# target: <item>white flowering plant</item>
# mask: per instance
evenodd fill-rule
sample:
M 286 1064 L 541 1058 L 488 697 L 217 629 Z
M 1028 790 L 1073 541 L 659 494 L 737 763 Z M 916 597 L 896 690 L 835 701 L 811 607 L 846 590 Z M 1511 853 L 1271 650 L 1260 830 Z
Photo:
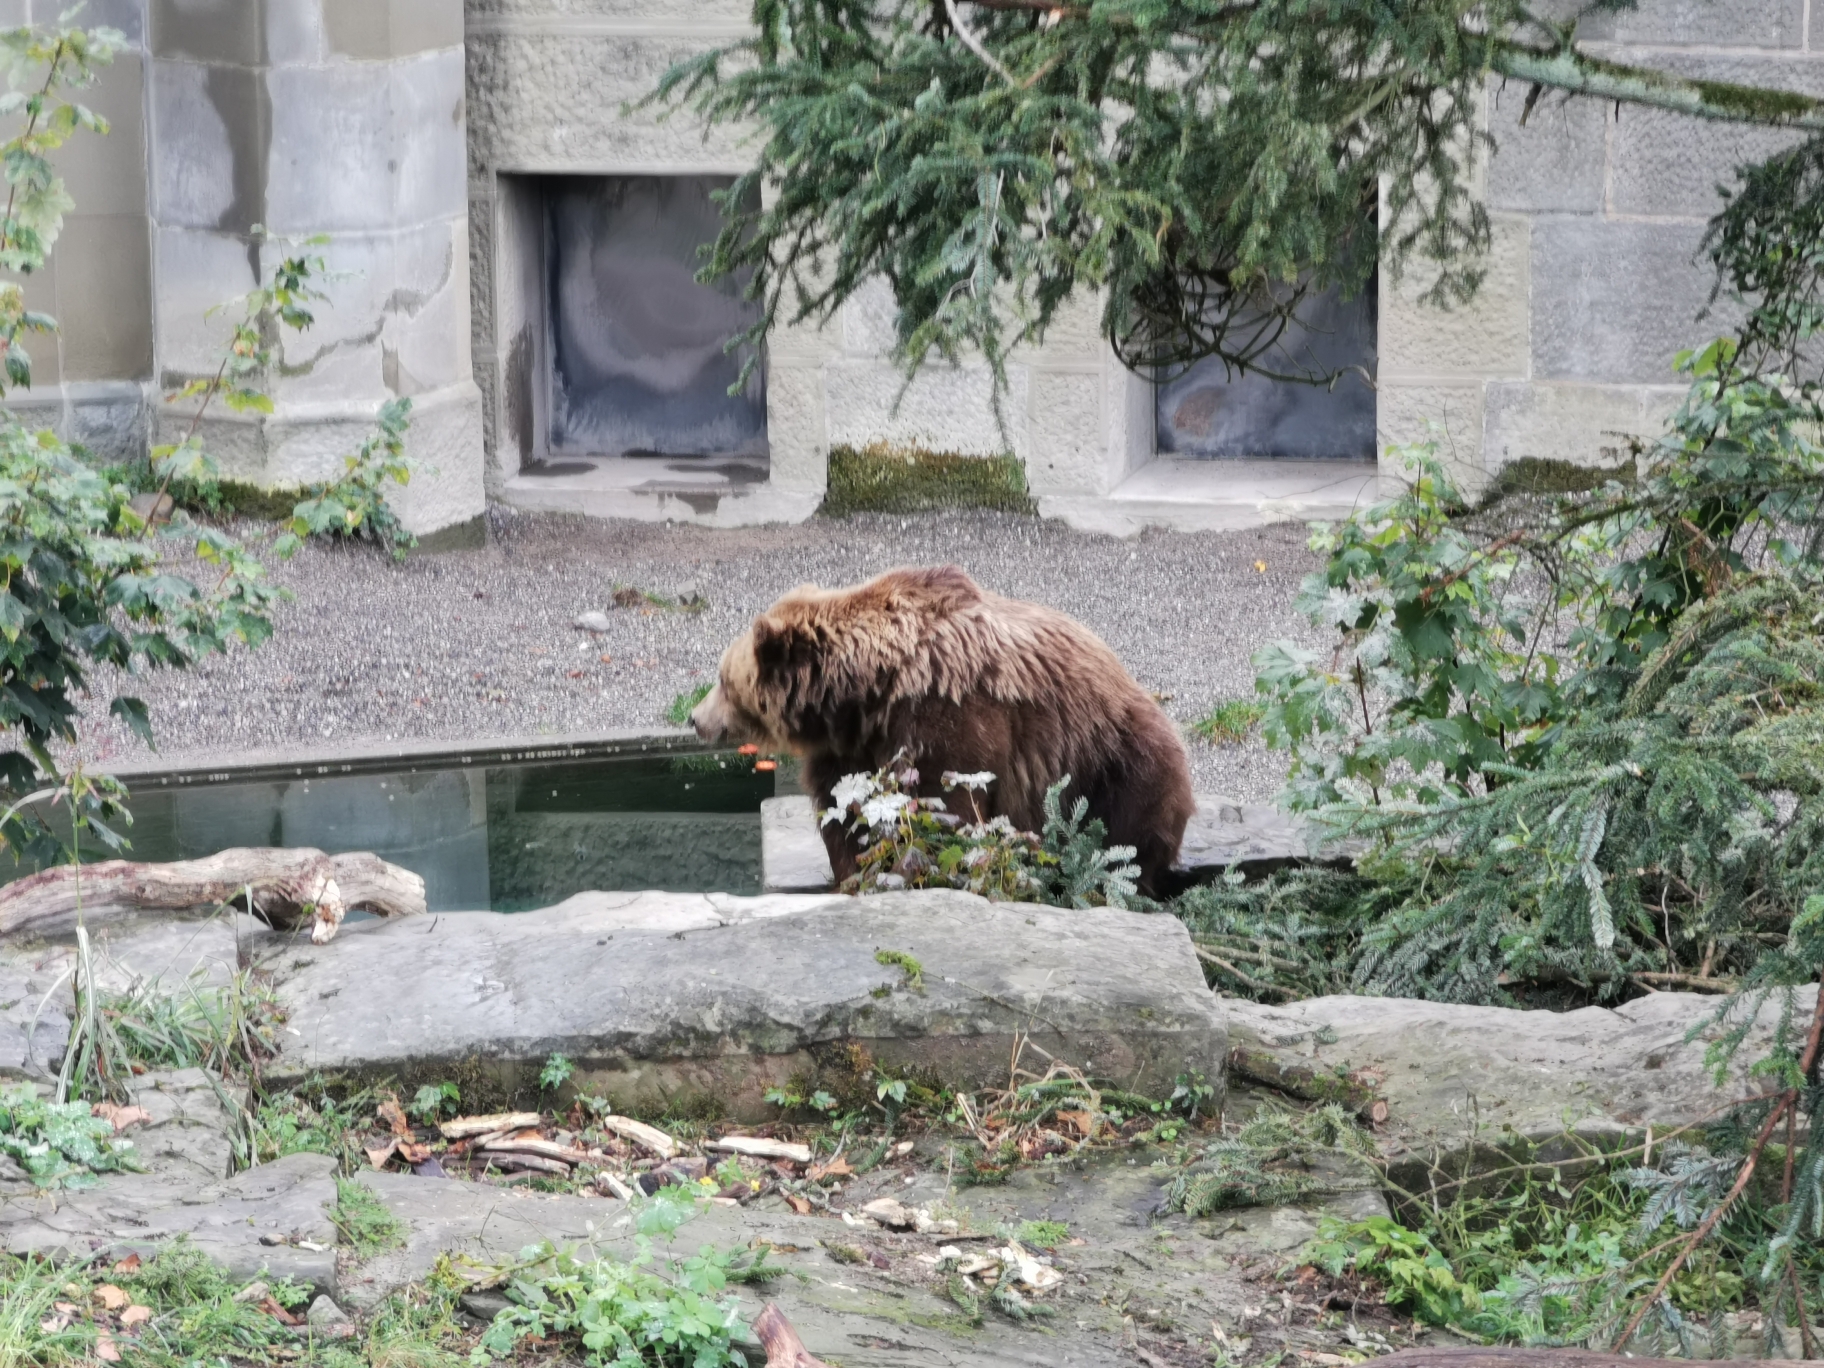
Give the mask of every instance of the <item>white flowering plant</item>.
M 1002 901 L 1040 902 L 1063 907 L 1138 906 L 1133 847 L 1106 847 L 1104 824 L 1087 816 L 1087 803 L 1079 797 L 1068 817 L 1062 811 L 1062 794 L 1071 779 L 1065 775 L 1046 792 L 1044 832 L 1021 831 L 1006 816 L 985 817 L 986 796 L 996 777 L 991 772 L 942 774 L 943 787 L 969 815 L 954 810 L 944 798 L 916 794 L 921 775 L 902 754 L 880 771 L 847 775 L 832 787 L 832 806 L 819 814 L 822 825 L 841 824 L 859 840 L 858 872 L 842 883 L 843 892 L 862 894 L 921 888 L 955 888 Z

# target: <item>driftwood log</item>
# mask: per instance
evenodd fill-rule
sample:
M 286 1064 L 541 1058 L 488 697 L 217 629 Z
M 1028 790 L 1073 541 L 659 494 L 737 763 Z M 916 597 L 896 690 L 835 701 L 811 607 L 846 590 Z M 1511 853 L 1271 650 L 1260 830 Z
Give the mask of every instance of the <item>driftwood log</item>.
M 767 1353 L 766 1368 L 831 1368 L 828 1364 L 810 1354 L 797 1334 L 775 1304 L 768 1303 L 754 1323 L 754 1331 Z
M 110 861 L 76 867 L 59 865 L 0 888 L 0 936 L 54 936 L 74 931 L 79 907 L 86 926 L 147 912 L 174 911 L 224 904 L 243 908 L 278 929 L 292 930 L 309 921 L 312 941 L 322 945 L 334 937 L 348 910 L 361 909 L 386 918 L 426 912 L 424 879 L 369 852 L 328 855 L 317 849 L 233 848 L 199 860 L 158 863 Z
M 1538 1349 L 1466 1347 L 1441 1347 L 1400 1351 L 1374 1361 L 1375 1368 L 1692 1368 L 1691 1360 L 1668 1360 L 1557 1348 Z M 1791 1360 L 1762 1360 L 1734 1360 L 1728 1368 L 1749 1368 L 1753 1365 L 1791 1364 Z

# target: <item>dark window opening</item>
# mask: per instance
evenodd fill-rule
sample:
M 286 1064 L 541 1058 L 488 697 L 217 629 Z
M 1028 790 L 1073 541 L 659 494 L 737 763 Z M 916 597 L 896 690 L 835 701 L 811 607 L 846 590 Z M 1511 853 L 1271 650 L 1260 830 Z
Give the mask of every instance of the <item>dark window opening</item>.
M 1285 374 L 1341 374 L 1329 388 L 1255 374 L 1229 375 L 1220 360 L 1209 357 L 1156 388 L 1157 449 L 1161 454 L 1210 459 L 1289 458 L 1366 460 L 1375 458 L 1376 409 L 1374 389 L 1367 379 L 1377 373 L 1377 283 L 1372 278 L 1359 296 L 1345 301 L 1335 289 L 1310 298 L 1265 364 Z
M 699 248 L 713 241 L 723 225 L 721 211 L 710 195 L 732 184 L 730 176 L 550 176 L 541 178 L 547 355 L 544 402 L 547 449 L 554 456 L 766 457 L 767 449 L 764 375 L 759 366 L 736 393 L 730 394 L 746 358 L 746 349 L 725 350 L 727 342 L 755 321 L 759 308 L 741 297 L 745 280 L 698 283 Z

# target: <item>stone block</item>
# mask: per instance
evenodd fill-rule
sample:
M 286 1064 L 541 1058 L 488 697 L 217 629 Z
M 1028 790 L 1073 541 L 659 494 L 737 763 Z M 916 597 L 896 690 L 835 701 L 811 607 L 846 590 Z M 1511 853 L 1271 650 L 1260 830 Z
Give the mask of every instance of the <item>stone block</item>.
M 251 67 L 265 60 L 264 5 L 250 0 L 149 0 L 149 44 L 154 56 Z
M 405 139 L 393 117 L 391 68 L 367 63 L 332 66 L 276 68 L 265 75 L 271 105 L 271 172 L 267 224 L 276 232 L 289 234 L 371 230 L 393 226 Z
M 1755 48 L 1798 48 L 1802 41 L 1805 0 L 1648 0 L 1635 9 L 1602 14 L 1581 14 L 1578 37 L 1633 43 Z
M 466 216 L 468 209 L 465 70 L 461 46 L 396 61 L 390 70 L 392 117 L 398 166 L 393 201 L 394 222 L 402 227 L 441 218 Z
M 835 880 L 828 850 L 821 835 L 812 798 L 806 795 L 789 795 L 764 800 L 761 805 L 761 832 L 764 893 L 805 893 L 824 892 L 834 888 Z
M 1724 308 L 1700 324 L 1709 301 L 1713 273 L 1695 260 L 1703 229 L 1702 223 L 1619 222 L 1569 217 L 1540 217 L 1532 225 L 1532 340 L 1534 377 L 1611 384 L 1663 384 L 1671 381 L 1674 354 L 1729 327 Z
M 362 60 L 384 60 L 444 48 L 461 46 L 463 39 L 463 0 L 323 0 L 323 21 L 330 48 L 339 55 Z
M 1802 140 L 1804 135 L 1691 118 L 1668 111 L 1629 106 L 1615 125 L 1610 156 L 1609 211 L 1615 214 L 1709 219 L 1723 207 L 1721 188 L 1737 186 L 1736 167 L 1763 159 Z M 1824 95 L 1824 75 L 1813 62 L 1764 58 L 1725 59 L 1660 53 L 1636 54 L 1624 49 L 1616 55 L 1620 61 L 1635 60 L 1687 76 L 1786 89 L 1813 96 Z
M 322 10 L 318 0 L 250 0 L 250 3 L 263 3 L 265 10 L 265 60 L 270 66 L 319 64 L 326 56 Z
M 1488 386 L 1485 397 L 1484 460 L 1491 473 L 1510 462 L 1529 457 L 1569 461 L 1583 465 L 1614 465 L 1629 459 L 1629 438 L 1650 442 L 1662 430 L 1665 414 L 1685 392 L 1678 387 L 1609 386 L 1539 383 L 1520 384 L 1496 383 Z
M 390 496 L 406 528 L 419 536 L 469 522 L 485 512 L 486 502 L 483 450 L 481 436 L 481 396 L 471 381 L 465 381 L 415 398 L 412 428 L 407 441 L 407 454 L 419 463 L 419 472 L 407 487 Z
M 1030 398 L 1027 419 L 1028 445 L 1023 454 L 1030 488 L 1039 494 L 1103 493 L 1114 484 L 1109 472 L 1107 427 L 1103 405 L 1105 385 L 1100 365 L 1092 369 L 1056 370 L 1035 366 L 1027 369 Z
M 153 372 L 153 311 L 149 225 L 144 215 L 101 216 L 75 215 L 66 221 L 58 248 L 64 258 L 58 280 L 58 308 L 62 334 L 63 380 L 68 381 L 115 379 L 150 380 Z
M 1026 1032 L 1053 1057 L 1140 1092 L 1164 1095 L 1184 1071 L 1221 1078 L 1227 1040 L 1182 924 L 1174 919 L 1105 910 L 1086 912 L 992 903 L 961 893 L 921 892 L 865 898 L 646 894 L 622 895 L 616 914 L 599 908 L 449 917 L 401 936 L 401 922 L 351 928 L 289 976 L 280 989 L 294 1030 L 265 1076 L 290 1079 L 318 1069 L 392 1074 L 404 1083 L 470 1059 L 495 1072 L 506 1091 L 529 1084 L 540 1062 L 557 1050 L 579 1062 L 577 1082 L 596 1086 L 622 1108 L 709 1094 L 733 1117 L 765 1116 L 764 1090 L 807 1068 L 814 1048 L 853 1040 L 889 1066 L 924 1068 L 956 1086 L 1004 1085 L 1014 1037 Z M 881 948 L 903 951 L 922 965 L 922 992 L 875 958 Z M 697 909 L 714 912 L 718 926 L 679 930 L 676 918 Z M 345 985 L 389 984 L 388 993 L 339 992 Z
M 767 432 L 770 455 L 770 482 L 778 487 L 820 492 L 827 487 L 829 442 L 826 411 L 824 376 L 821 367 L 785 364 L 771 356 L 767 376 Z
M 1029 412 L 1029 374 L 1025 367 L 1008 367 L 1008 390 L 1000 400 L 1006 431 L 995 420 L 993 379 L 986 366 L 975 362 L 952 366 L 940 360 L 928 363 L 908 386 L 899 370 L 877 359 L 850 358 L 830 361 L 824 369 L 830 444 L 863 446 L 878 441 L 965 455 L 1024 454 L 1028 446 L 1025 417 Z
M 1455 467 L 1477 470 L 1482 466 L 1485 386 L 1477 382 L 1449 384 L 1404 383 L 1382 382 L 1377 395 L 1377 440 L 1384 468 L 1388 463 L 1387 448 L 1435 441 L 1441 457 Z
M 661 122 L 653 110 L 623 118 L 621 102 L 642 99 L 672 63 L 700 52 L 717 40 L 711 35 L 697 41 L 668 37 L 526 31 L 470 32 L 467 42 L 470 174 L 477 179 L 499 168 L 517 171 L 573 171 L 581 165 L 604 171 L 672 170 L 741 171 L 752 165 L 752 151 L 743 146 L 745 129 L 720 128 L 706 140 L 700 128 L 683 116 Z
M 162 225 L 245 233 L 268 219 L 266 202 L 268 133 L 272 118 L 263 74 L 247 67 L 213 66 L 158 60 L 151 65 L 150 126 L 153 213 Z
M 223 233 L 156 226 L 153 245 L 158 299 L 156 318 L 158 364 L 161 369 L 160 383 L 214 372 L 231 331 L 231 323 L 223 317 L 207 318 L 208 310 L 255 287 L 258 248 L 244 239 Z
M 1425 1183 L 1432 1164 L 1459 1173 L 1461 1156 L 1473 1151 L 1502 1163 L 1499 1152 L 1523 1141 L 1568 1154 L 1563 1135 L 1602 1145 L 1620 1144 L 1650 1127 L 1661 1133 L 1700 1122 L 1753 1086 L 1718 1089 L 1703 1059 L 1716 1031 L 1702 1024 L 1717 1010 L 1715 997 L 1666 991 L 1611 1008 L 1592 1006 L 1569 1012 L 1530 1011 L 1384 998 L 1333 996 L 1273 1007 L 1227 1000 L 1222 1004 L 1236 1040 L 1236 1073 L 1255 1078 L 1348 1079 L 1387 1102 L 1389 1114 L 1380 1143 L 1395 1163 L 1393 1178 L 1409 1188 Z M 1766 1055 L 1780 1008 L 1777 997 L 1763 1009 L 1739 1055 L 1741 1069 Z M 1810 1015 L 1816 987 L 1798 989 L 1796 1014 Z
M 1436 271 L 1418 262 L 1411 263 L 1398 281 L 1385 271 L 1381 276 L 1378 343 L 1380 381 L 1496 376 L 1523 377 L 1528 371 L 1529 317 L 1529 220 L 1515 214 L 1493 215 L 1491 247 L 1483 263 L 1486 275 L 1472 300 L 1446 309 L 1422 303 L 1420 298 L 1436 279 Z
M 1521 125 L 1529 86 L 1490 77 L 1488 128 L 1497 145 L 1487 168 L 1487 203 L 1491 209 L 1531 212 L 1594 213 L 1602 209 L 1606 168 L 1606 138 L 1610 107 L 1603 102 L 1544 93 Z M 1628 109 L 1630 120 L 1638 111 Z
M 82 102 L 109 121 L 110 131 L 105 136 L 79 131 L 51 158 L 76 206 L 77 214 L 145 214 L 147 207 L 143 60 L 137 51 L 120 53 L 110 65 L 99 69 L 97 81 L 81 94 Z

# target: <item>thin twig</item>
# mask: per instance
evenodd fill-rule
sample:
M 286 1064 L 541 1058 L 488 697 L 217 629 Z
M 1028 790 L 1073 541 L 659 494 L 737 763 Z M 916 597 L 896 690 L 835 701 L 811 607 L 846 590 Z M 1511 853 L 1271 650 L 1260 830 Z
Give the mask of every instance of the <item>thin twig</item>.
M 946 11 L 953 30 L 961 41 L 1009 85 L 1017 89 L 1021 88 L 1019 83 L 1002 63 L 990 53 L 964 22 L 957 8 L 956 0 L 944 0 Z

